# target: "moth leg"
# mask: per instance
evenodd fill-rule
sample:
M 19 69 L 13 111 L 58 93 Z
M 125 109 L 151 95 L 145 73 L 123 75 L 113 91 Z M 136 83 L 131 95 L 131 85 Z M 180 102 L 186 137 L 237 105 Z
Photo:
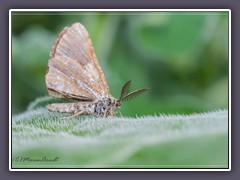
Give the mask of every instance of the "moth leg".
M 107 115 L 107 111 L 108 113 L 107 109 L 108 110 L 107 108 L 104 112 L 103 117 L 106 117 Z
M 108 113 L 108 110 L 110 109 L 105 109 L 104 114 L 103 112 L 103 117 L 107 117 Z
M 110 117 L 114 117 L 114 113 L 112 109 L 113 108 L 107 108 L 104 112 L 103 117 L 107 117 L 109 114 Z
M 114 112 L 111 108 L 110 115 L 112 117 L 114 117 Z
M 84 111 L 80 111 L 76 113 L 71 116 L 67 117 L 64 117 L 60 119 L 70 119 L 75 117 L 84 113 Z
M 118 112 L 117 110 L 115 114 L 118 114 L 116 113 L 120 114 L 120 117 L 123 117 L 121 112 L 118 110 Z

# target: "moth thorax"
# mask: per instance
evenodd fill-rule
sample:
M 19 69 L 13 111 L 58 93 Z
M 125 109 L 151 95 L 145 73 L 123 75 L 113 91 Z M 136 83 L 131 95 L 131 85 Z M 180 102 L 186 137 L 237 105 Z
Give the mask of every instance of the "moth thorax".
M 115 103 L 115 99 L 114 98 L 106 97 L 104 98 L 103 98 L 95 102 L 95 107 L 94 111 L 97 115 L 98 116 L 102 116 L 108 112 L 106 111 L 109 111 L 111 107 L 113 107 Z

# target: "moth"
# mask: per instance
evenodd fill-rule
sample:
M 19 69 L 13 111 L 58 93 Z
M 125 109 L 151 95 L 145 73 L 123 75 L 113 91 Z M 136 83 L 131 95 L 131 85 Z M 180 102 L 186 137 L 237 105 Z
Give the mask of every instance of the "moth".
M 66 113 L 72 113 L 71 118 L 80 115 L 92 115 L 98 117 L 114 116 L 114 108 L 120 108 L 122 101 L 129 100 L 138 95 L 148 90 L 147 88 L 133 91 L 129 93 L 131 81 L 126 82 L 123 86 L 119 100 L 111 96 L 108 85 L 106 81 L 94 51 L 93 46 L 86 28 L 80 23 L 78 22 L 73 24 L 69 27 L 65 27 L 60 33 L 50 53 L 50 57 L 48 64 L 47 72 L 45 77 L 47 89 L 50 96 L 67 99 L 74 100 L 74 102 L 66 103 L 54 103 L 48 105 L 48 110 L 50 111 Z

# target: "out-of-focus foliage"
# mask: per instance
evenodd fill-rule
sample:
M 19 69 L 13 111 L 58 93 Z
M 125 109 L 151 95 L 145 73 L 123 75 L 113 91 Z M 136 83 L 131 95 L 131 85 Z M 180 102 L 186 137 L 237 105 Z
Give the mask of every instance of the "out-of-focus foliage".
M 68 13 L 18 13 L 12 14 L 12 100 L 13 114 L 26 110 L 27 105 L 37 97 L 47 95 L 45 80 L 46 69 L 51 49 L 59 33 L 63 27 L 68 26 L 77 21 L 82 23 L 87 29 L 93 42 L 96 54 L 100 63 L 113 96 L 119 97 L 122 86 L 127 80 L 132 79 L 132 90 L 139 88 L 150 87 L 152 90 L 131 101 L 124 103 L 121 110 L 124 115 L 129 116 L 142 115 L 164 113 L 190 113 L 228 107 L 228 14 L 224 12 L 217 12 L 213 13 L 205 12 L 160 12 L 144 13 L 138 12 L 132 13 L 128 12 L 118 13 L 96 13 L 84 12 L 78 13 L 74 12 Z

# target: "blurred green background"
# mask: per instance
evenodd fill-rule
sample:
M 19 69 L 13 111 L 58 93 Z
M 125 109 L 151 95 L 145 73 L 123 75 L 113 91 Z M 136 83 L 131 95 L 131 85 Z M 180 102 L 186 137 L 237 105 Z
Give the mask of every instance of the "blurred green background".
M 95 51 L 104 73 L 112 95 L 118 99 L 122 86 L 127 80 L 132 80 L 132 84 L 131 91 L 139 88 L 150 87 L 151 91 L 142 95 L 131 101 L 124 103 L 121 108 L 121 111 L 124 116 L 131 116 L 152 115 L 162 113 L 170 113 L 187 114 L 195 112 L 200 112 L 222 108 L 228 108 L 228 12 L 222 12 L 118 12 L 99 13 L 87 12 L 67 12 L 63 13 L 37 12 L 13 12 L 12 17 L 12 110 L 13 114 L 19 113 L 25 111 L 30 102 L 34 101 L 37 97 L 46 96 L 47 92 L 45 82 L 45 75 L 50 51 L 59 33 L 63 27 L 68 26 L 75 22 L 81 22 L 87 29 L 90 35 Z

